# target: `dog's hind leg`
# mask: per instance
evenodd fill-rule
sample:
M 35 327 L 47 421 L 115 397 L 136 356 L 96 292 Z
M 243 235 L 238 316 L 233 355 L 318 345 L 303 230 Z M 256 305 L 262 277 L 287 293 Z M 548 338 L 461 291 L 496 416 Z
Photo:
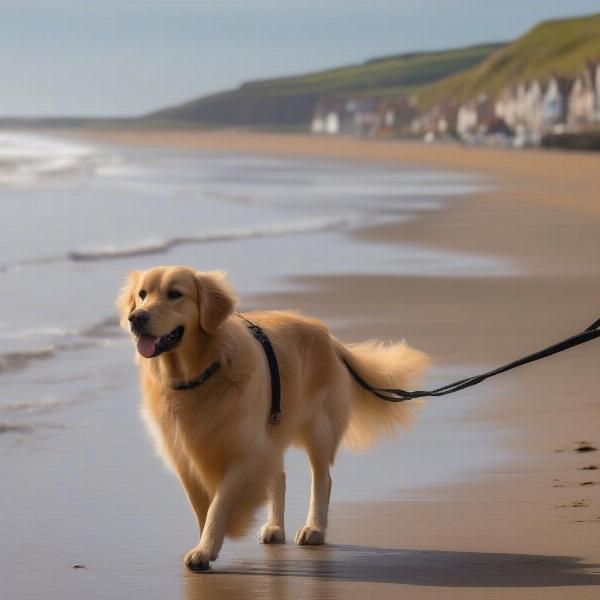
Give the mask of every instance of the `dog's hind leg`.
M 326 427 L 322 427 L 320 432 L 314 430 L 305 439 L 306 450 L 310 461 L 312 475 L 311 496 L 306 525 L 298 530 L 296 536 L 296 543 L 300 545 L 316 545 L 323 544 L 325 540 L 325 532 L 327 525 L 329 504 L 331 488 L 331 479 L 329 469 L 330 464 L 335 453 L 335 444 L 330 431 L 325 431 Z
M 285 506 L 286 476 L 282 465 L 281 468 L 276 472 L 269 485 L 269 517 L 267 523 L 262 527 L 259 538 L 260 542 L 266 544 L 285 543 L 284 518 Z

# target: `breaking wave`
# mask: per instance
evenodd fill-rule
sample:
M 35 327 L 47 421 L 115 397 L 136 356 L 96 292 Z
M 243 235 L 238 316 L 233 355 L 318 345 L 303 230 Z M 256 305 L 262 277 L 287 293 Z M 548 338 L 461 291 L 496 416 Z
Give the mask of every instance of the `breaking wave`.
M 5 132 L 0 134 L 0 187 L 21 187 L 34 184 L 43 179 L 48 179 L 54 177 L 77 176 L 93 174 L 101 167 L 115 162 L 118 159 L 114 156 L 82 144 L 43 136 L 42 135 L 16 132 Z
M 65 398 L 45 397 L 47 398 L 38 398 L 35 400 L 25 400 L 9 403 L 3 406 L 3 411 L 15 414 L 41 414 L 51 412 L 69 405 L 75 402 L 73 399 Z
M 275 225 L 268 227 L 253 227 L 211 231 L 195 236 L 182 236 L 161 240 L 151 240 L 128 245 L 107 245 L 76 249 L 70 251 L 65 255 L 35 257 L 8 264 L 0 265 L 0 273 L 18 270 L 28 267 L 55 263 L 66 260 L 77 261 L 95 261 L 116 259 L 134 256 L 165 253 L 177 246 L 255 239 L 341 229 L 360 222 L 358 215 L 350 215 L 343 217 L 308 219 L 284 225 Z
M 133 256 L 164 253 L 177 246 L 184 245 L 201 244 L 228 241 L 250 239 L 307 233 L 336 229 L 348 226 L 358 219 L 355 215 L 344 217 L 310 219 L 284 225 L 275 225 L 268 227 L 241 228 L 209 232 L 196 236 L 188 236 L 176 237 L 164 240 L 150 241 L 129 245 L 120 246 L 114 245 L 78 249 L 68 252 L 68 258 L 75 261 L 84 261 L 107 260 Z
M 8 352 L 0 354 L 0 373 L 18 371 L 24 369 L 31 363 L 35 361 L 51 359 L 56 353 L 56 348 L 52 346 L 39 349 L 12 352 Z
M 78 329 L 69 329 L 58 327 L 45 327 L 37 329 L 28 329 L 1 333 L 0 339 L 11 340 L 43 340 L 43 345 L 31 348 L 26 348 L 0 353 L 0 373 L 16 372 L 24 369 L 34 362 L 44 361 L 54 358 L 61 353 L 81 350 L 106 342 L 119 335 L 118 319 L 114 317 L 109 317 Z
M 34 429 L 31 425 L 27 424 L 18 423 L 4 422 L 0 421 L 0 434 L 11 433 L 31 433 Z

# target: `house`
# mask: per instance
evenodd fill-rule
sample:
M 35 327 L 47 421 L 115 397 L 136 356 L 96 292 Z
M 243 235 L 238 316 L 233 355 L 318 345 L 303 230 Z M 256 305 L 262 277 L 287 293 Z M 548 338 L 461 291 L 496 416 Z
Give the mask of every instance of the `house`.
M 340 133 L 342 116 L 344 104 L 337 98 L 326 97 L 319 100 L 316 107 L 311 124 L 311 132 L 315 134 L 336 135 Z
M 436 106 L 427 112 L 414 119 L 411 124 L 411 129 L 414 134 L 422 135 L 425 134 L 432 134 L 437 137 L 443 137 L 456 134 L 457 117 L 460 106 L 455 102 L 448 102 Z
M 383 138 L 387 138 L 393 136 L 409 123 L 411 119 L 415 117 L 417 111 L 413 99 L 403 96 L 387 98 L 379 100 L 377 110 L 379 114 L 378 127 L 374 137 Z
M 495 115 L 503 120 L 507 125 L 509 127 L 514 130 L 517 125 L 517 88 L 513 86 L 504 88 L 499 95 L 494 107 Z
M 569 97 L 574 83 L 573 79 L 563 77 L 553 76 L 549 81 L 542 103 L 542 127 L 547 130 L 566 123 L 568 108 Z
M 397 108 L 393 104 L 387 103 L 382 103 L 379 110 L 381 115 L 379 137 L 389 137 L 393 134 L 398 122 L 397 115 Z
M 463 104 L 459 109 L 457 115 L 457 134 L 463 139 L 471 135 L 475 134 L 478 120 L 477 117 L 476 102 L 472 100 Z
M 487 124 L 495 117 L 494 108 L 494 104 L 487 94 L 480 94 L 475 100 L 471 100 L 461 105 L 457 112 L 456 123 L 456 131 L 459 136 L 464 139 L 468 139 L 478 134 L 485 134 L 487 131 Z
M 455 134 L 457 129 L 458 114 L 460 107 L 458 103 L 449 101 L 439 107 L 436 122 L 436 127 L 439 134 L 442 135 Z
M 530 108 L 535 105 L 535 100 L 539 93 L 539 88 L 540 84 L 536 82 L 533 87 L 526 83 L 522 82 L 516 85 L 504 88 L 501 92 L 494 105 L 494 114 L 502 120 L 508 128 L 516 132 L 522 133 L 526 131 L 530 123 L 536 120 L 530 118 Z
M 345 132 L 353 136 L 372 138 L 377 137 L 383 119 L 385 115 L 380 111 L 379 104 L 374 98 L 360 98 L 351 100 L 347 103 L 346 110 L 351 117 Z
M 543 102 L 547 87 L 547 83 L 537 79 L 527 83 L 521 83 L 514 87 L 506 88 L 501 92 L 494 106 L 495 115 L 503 120 L 506 126 L 520 135 L 528 133 L 540 134 L 543 126 Z
M 422 135 L 433 131 L 433 118 L 432 111 L 428 111 L 413 118 L 410 124 L 410 128 L 411 132 L 415 135 Z
M 575 80 L 569 96 L 567 121 L 573 128 L 580 128 L 597 120 L 600 120 L 600 90 L 598 89 L 600 82 L 600 61 L 593 62 L 589 60 Z
M 529 83 L 525 88 L 524 105 L 524 113 L 522 116 L 522 122 L 528 132 L 537 134 L 541 133 L 543 126 L 543 103 L 547 84 L 537 79 Z
M 528 102 L 527 93 L 527 83 L 519 83 L 516 88 L 515 105 L 515 120 L 516 118 L 515 129 L 518 133 L 526 130 Z
M 378 103 L 375 99 L 358 97 L 325 97 L 318 101 L 311 123 L 311 132 L 315 134 L 330 135 L 351 135 L 363 137 L 377 137 L 381 122 L 384 117 L 379 109 Z

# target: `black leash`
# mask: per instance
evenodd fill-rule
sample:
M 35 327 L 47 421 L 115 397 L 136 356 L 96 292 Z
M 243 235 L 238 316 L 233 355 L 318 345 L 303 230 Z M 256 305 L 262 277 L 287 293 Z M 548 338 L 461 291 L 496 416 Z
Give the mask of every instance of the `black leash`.
M 340 355 L 341 360 L 359 385 L 377 397 L 390 402 L 399 402 L 424 397 L 440 396 L 456 392 L 475 385 L 487 379 L 518 367 L 544 358 L 587 342 L 600 337 L 600 318 L 583 331 L 566 339 L 539 351 L 482 374 L 474 376 L 454 382 L 433 390 L 425 391 L 421 390 L 409 391 L 391 388 L 375 388 L 368 384 L 356 370 Z
M 279 424 L 281 415 L 281 389 L 279 369 L 277 359 L 273 348 L 267 336 L 261 327 L 252 322 L 238 312 L 237 316 L 245 322 L 253 336 L 257 339 L 263 348 L 267 359 L 270 373 L 271 389 L 271 407 L 269 421 L 272 424 Z M 172 390 L 183 391 L 193 389 L 201 385 L 209 379 L 221 366 L 220 361 L 215 361 L 199 375 L 193 379 L 172 385 Z

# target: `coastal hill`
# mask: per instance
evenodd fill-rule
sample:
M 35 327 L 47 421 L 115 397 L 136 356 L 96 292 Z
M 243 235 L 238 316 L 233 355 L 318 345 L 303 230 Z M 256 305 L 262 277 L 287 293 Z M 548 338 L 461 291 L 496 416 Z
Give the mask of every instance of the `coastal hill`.
M 510 44 L 491 44 L 451 50 L 405 54 L 367 61 L 363 64 L 337 68 L 299 76 L 244 83 L 238 89 L 196 99 L 190 102 L 153 113 L 142 118 L 142 122 L 158 124 L 193 124 L 207 126 L 243 126 L 282 129 L 302 129 L 307 127 L 319 98 L 335 96 L 369 96 L 373 98 L 407 98 L 412 95 L 419 110 L 426 110 L 445 101 L 460 102 L 484 92 L 493 98 L 506 86 L 538 78 L 547 79 L 552 75 L 576 76 L 587 60 L 600 57 L 600 13 L 588 16 L 542 22 Z
M 407 95 L 427 84 L 474 67 L 504 46 L 497 43 L 457 49 L 396 55 L 367 61 L 363 64 L 343 67 L 297 76 L 245 83 L 237 89 L 204 97 L 148 115 L 143 120 L 158 123 L 193 123 L 212 126 L 244 126 L 278 128 L 305 128 L 309 123 L 318 99 L 324 96 L 341 95 L 359 95 L 392 96 Z
M 547 80 L 553 75 L 574 77 L 581 69 L 587 60 L 600 58 L 600 13 L 591 16 L 542 22 L 514 42 L 499 49 L 473 68 L 452 75 L 422 88 L 419 92 L 419 107 L 426 108 L 447 100 L 461 101 L 474 97 L 481 92 L 495 97 L 504 87 L 536 79 Z

